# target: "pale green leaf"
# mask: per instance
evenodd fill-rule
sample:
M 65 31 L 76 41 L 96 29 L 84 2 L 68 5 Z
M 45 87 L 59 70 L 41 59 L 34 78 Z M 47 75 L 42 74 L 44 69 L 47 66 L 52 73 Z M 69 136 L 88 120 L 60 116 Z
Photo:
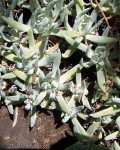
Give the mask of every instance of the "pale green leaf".
M 60 77 L 60 83 L 63 83 L 68 81 L 73 78 L 76 74 L 76 73 L 79 68 L 81 69 L 83 68 L 79 65 L 74 66 L 72 69 L 69 70 Z
M 109 135 L 104 138 L 106 141 L 111 140 L 112 140 L 116 139 L 119 133 L 119 131 L 117 131 Z
M 13 62 L 20 61 L 20 58 L 15 55 L 10 51 L 6 51 L 2 50 L 1 53 L 2 56 L 7 59 Z
M 20 79 L 27 82 L 32 82 L 32 77 L 27 76 L 24 72 L 21 71 L 16 69 L 17 70 L 13 70 L 13 73 Z
M 115 42 L 119 41 L 118 40 L 118 39 L 110 37 L 101 36 L 93 35 L 86 35 L 86 39 L 94 43 L 101 44 L 105 44 Z
M 28 32 L 31 27 L 28 25 L 23 24 L 18 22 L 14 20 L 9 17 L 8 18 L 4 16 L 2 16 L 2 18 L 7 24 L 16 29 L 20 31 L 27 32 Z
M 39 105 L 45 97 L 47 93 L 47 91 L 42 91 L 37 97 L 34 103 L 35 106 Z
M 116 107 L 110 107 L 102 110 L 93 114 L 91 114 L 89 115 L 95 118 L 101 117 L 104 116 L 114 114 L 118 112 L 120 112 L 120 108 L 115 106 Z
M 116 120 L 116 124 L 117 124 L 119 131 L 120 129 L 120 115 Z
M 11 100 L 10 102 L 7 98 L 5 101 L 5 103 L 7 106 L 8 110 L 10 114 L 13 114 L 13 106 L 11 102 Z
M 34 55 L 35 53 L 39 51 L 40 45 L 43 43 L 41 41 L 37 43 L 32 47 L 31 48 L 27 53 L 26 52 L 24 57 L 22 58 L 27 59 L 28 59 Z M 33 45 L 33 44 L 32 43 L 32 45 Z
M 30 28 L 28 32 L 29 45 L 29 49 L 33 49 L 35 44 L 33 32 L 31 28 Z
M 65 101 L 65 100 L 62 95 L 57 95 L 56 97 L 59 104 L 62 110 L 63 111 L 69 114 L 70 114 L 70 112 Z
M 9 79 L 16 78 L 16 75 L 12 72 L 8 73 L 7 73 L 1 76 L 1 78 L 5 79 Z
M 120 78 L 117 76 L 116 76 L 114 81 L 117 87 L 120 89 Z
M 105 76 L 103 68 L 104 67 L 99 64 L 96 64 L 97 74 L 97 81 L 100 88 L 104 93 L 106 93 L 105 84 Z
M 63 30 L 62 32 L 63 36 L 65 36 L 73 38 L 77 37 L 84 36 L 85 33 L 76 31 L 74 30 L 68 31 L 70 30 Z
M 87 133 L 92 137 L 95 131 L 96 131 L 100 124 L 100 122 L 93 122 L 89 127 L 87 130 Z
M 69 58 L 76 50 L 76 48 L 72 46 L 69 46 L 67 50 L 66 49 L 65 53 L 62 54 L 62 57 L 65 58 Z
M 120 148 L 119 144 L 115 141 L 114 142 L 114 146 L 115 150 L 120 150 Z
M 36 113 L 36 106 L 33 106 L 31 109 L 31 113 L 30 124 L 31 129 L 35 124 L 37 116 Z
M 82 139 L 87 138 L 88 138 L 89 135 L 87 133 L 80 123 L 76 117 L 72 118 L 71 120 L 74 126 L 75 132 L 74 130 L 75 134 L 80 134 L 80 137 L 81 136 L 85 137 Z M 79 136 L 79 135 L 78 135 L 78 136 Z

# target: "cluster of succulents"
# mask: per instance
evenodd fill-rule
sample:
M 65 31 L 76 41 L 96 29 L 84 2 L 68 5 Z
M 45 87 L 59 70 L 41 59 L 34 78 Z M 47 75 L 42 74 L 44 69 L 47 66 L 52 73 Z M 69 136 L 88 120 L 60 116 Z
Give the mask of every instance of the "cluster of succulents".
M 112 37 L 109 35 L 110 28 L 105 26 L 100 34 L 99 30 L 104 20 L 100 15 L 99 17 L 100 11 L 96 4 L 91 1 L 91 5 L 87 9 L 84 0 L 72 0 L 68 1 L 60 0 L 28 0 L 30 1 L 24 0 L 1 0 L 0 3 L 0 80 L 0 104 L 6 103 L 5 104 L 8 108 L 10 114 L 14 114 L 14 107 L 17 107 L 21 103 L 25 105 L 25 109 L 30 111 L 30 126 L 34 127 L 37 116 L 36 109 L 38 105 L 42 108 L 51 109 L 57 109 L 61 111 L 61 116 L 63 123 L 68 121 L 70 119 L 73 124 L 74 133 L 78 139 L 77 143 L 67 149 L 68 150 L 73 149 L 78 150 L 76 149 L 84 150 L 82 149 L 92 150 L 97 148 L 101 150 L 110 150 L 106 146 L 105 148 L 103 140 L 114 140 L 114 146 L 115 150 L 119 150 L 120 147 L 116 139 L 119 138 L 120 128 L 120 118 L 119 114 L 120 110 L 120 68 L 118 64 L 120 64 L 119 39 L 119 35 Z M 62 73 L 60 65 L 63 59 L 71 58 L 75 52 L 80 52 L 80 58 L 79 63 Z M 92 82 L 87 82 L 83 77 L 82 70 L 88 71 L 93 65 L 96 71 L 95 74 L 93 93 L 91 99 L 88 98 L 89 92 L 88 86 L 94 83 Z M 104 11 L 105 9 L 112 14 L 119 14 L 120 3 L 116 1 L 105 0 L 100 2 L 101 7 Z M 26 14 L 17 12 L 17 17 L 15 17 L 16 6 L 22 9 L 28 9 L 31 14 L 28 20 L 24 24 L 24 18 Z M 102 125 L 107 125 L 109 124 L 116 126 L 116 131 L 108 135 Z M 97 138 L 100 142 L 101 145 L 95 145 L 96 140 L 93 139 L 94 133 L 98 134 Z M 62 40 L 68 44 L 67 48 L 65 47 L 64 52 L 61 51 Z M 94 104 L 98 105 L 103 104 L 101 109 L 97 111 L 97 105 L 94 109 Z M 82 119 L 87 125 L 85 128 L 78 118 Z M 71 26 L 69 17 L 73 22 Z

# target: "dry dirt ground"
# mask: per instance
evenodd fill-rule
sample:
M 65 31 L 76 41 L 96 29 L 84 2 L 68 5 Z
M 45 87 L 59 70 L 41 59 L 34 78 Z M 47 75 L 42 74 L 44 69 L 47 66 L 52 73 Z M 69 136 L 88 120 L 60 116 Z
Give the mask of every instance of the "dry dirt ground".
M 12 125 L 13 121 L 12 122 L 12 117 L 10 118 L 9 114 L 6 107 L 5 106 L 1 106 L 3 107 L 0 110 L 0 149 L 30 149 L 49 150 L 63 150 L 67 147 L 74 143 L 75 143 L 76 139 L 71 131 L 70 126 L 67 124 L 62 124 L 60 120 L 60 113 L 55 111 L 51 112 L 50 111 L 40 110 L 37 119 L 35 126 L 31 129 L 29 127 L 29 114 L 24 111 L 22 107 L 20 108 L 19 109 L 19 115 L 17 123 L 15 127 L 13 129 Z

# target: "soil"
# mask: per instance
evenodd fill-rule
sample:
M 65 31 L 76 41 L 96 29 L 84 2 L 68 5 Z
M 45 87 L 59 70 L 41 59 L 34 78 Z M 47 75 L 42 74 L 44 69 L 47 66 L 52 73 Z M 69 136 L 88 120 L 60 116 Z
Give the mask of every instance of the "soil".
M 30 149 L 49 150 L 63 150 L 76 142 L 76 138 L 74 137 L 69 124 L 62 124 L 60 118 L 60 113 L 56 111 L 50 112 L 52 111 L 47 111 L 43 109 L 39 112 L 35 126 L 31 129 L 29 127 L 29 119 L 30 119 L 29 115 L 30 114 L 25 112 L 23 107 L 19 108 L 19 114 L 16 126 L 13 129 L 12 125 L 13 121 L 11 115 L 10 117 L 7 109 L 5 106 L 2 106 L 1 110 L 0 108 L 0 149 Z

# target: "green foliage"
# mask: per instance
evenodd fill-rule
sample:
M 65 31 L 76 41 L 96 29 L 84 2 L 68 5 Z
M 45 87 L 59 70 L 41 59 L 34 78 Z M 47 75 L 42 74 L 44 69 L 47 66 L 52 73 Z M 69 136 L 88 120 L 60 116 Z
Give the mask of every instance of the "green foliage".
M 37 108 L 38 104 L 41 108 L 52 109 L 57 109 L 61 111 L 62 122 L 64 123 L 71 120 L 75 134 L 79 142 L 78 142 L 65 150 L 75 149 L 84 150 L 82 149 L 93 150 L 97 149 L 102 150 L 106 150 L 110 149 L 104 146 L 99 146 L 95 144 L 96 140 L 93 140 L 94 134 L 98 134 L 97 137 L 98 141 L 105 140 L 113 140 L 120 136 L 120 118 L 119 114 L 120 110 L 120 75 L 119 67 L 118 67 L 115 61 L 119 62 L 120 58 L 120 53 L 116 50 L 114 50 L 117 46 L 119 42 L 119 37 L 115 36 L 112 37 L 109 31 L 109 27 L 104 26 L 104 30 L 99 31 L 104 20 L 99 15 L 100 12 L 97 6 L 91 1 L 91 7 L 87 8 L 83 0 L 74 0 L 70 1 L 56 0 L 51 1 L 49 0 L 29 0 L 29 2 L 25 0 L 17 0 L 5 1 L 1 0 L 0 5 L 0 41 L 2 44 L 2 48 L 0 48 L 0 60 L 0 102 L 5 103 L 8 108 L 10 114 L 13 114 L 13 107 L 23 102 L 26 110 L 30 110 L 30 126 L 34 127 L 37 116 Z M 119 14 L 119 1 L 105 0 L 100 2 L 101 8 L 106 11 L 115 15 Z M 63 59 L 71 57 L 77 52 L 80 53 L 80 58 L 78 63 L 63 73 L 60 65 Z M 23 13 L 17 15 L 17 20 L 14 14 L 16 7 L 23 9 L 26 8 L 32 13 L 29 19 L 25 21 L 24 18 Z M 95 66 L 95 72 L 90 76 L 95 75 L 95 78 L 93 82 L 85 80 L 82 71 L 89 71 L 86 69 L 90 69 Z M 117 126 L 116 131 L 108 135 L 105 131 L 102 125 L 107 125 L 105 124 Z M 88 98 L 90 93 L 88 86 L 94 84 L 92 98 Z M 69 46 L 64 48 L 64 54 L 61 47 L 63 41 Z M 119 150 L 119 145 L 115 140 L 114 144 L 115 150 Z M 78 118 L 82 119 L 86 123 L 86 127 L 80 122 Z M 98 111 L 96 107 L 102 104 L 104 106 Z M 70 22 L 70 16 L 73 23 Z M 116 120 L 113 119 L 114 116 Z

